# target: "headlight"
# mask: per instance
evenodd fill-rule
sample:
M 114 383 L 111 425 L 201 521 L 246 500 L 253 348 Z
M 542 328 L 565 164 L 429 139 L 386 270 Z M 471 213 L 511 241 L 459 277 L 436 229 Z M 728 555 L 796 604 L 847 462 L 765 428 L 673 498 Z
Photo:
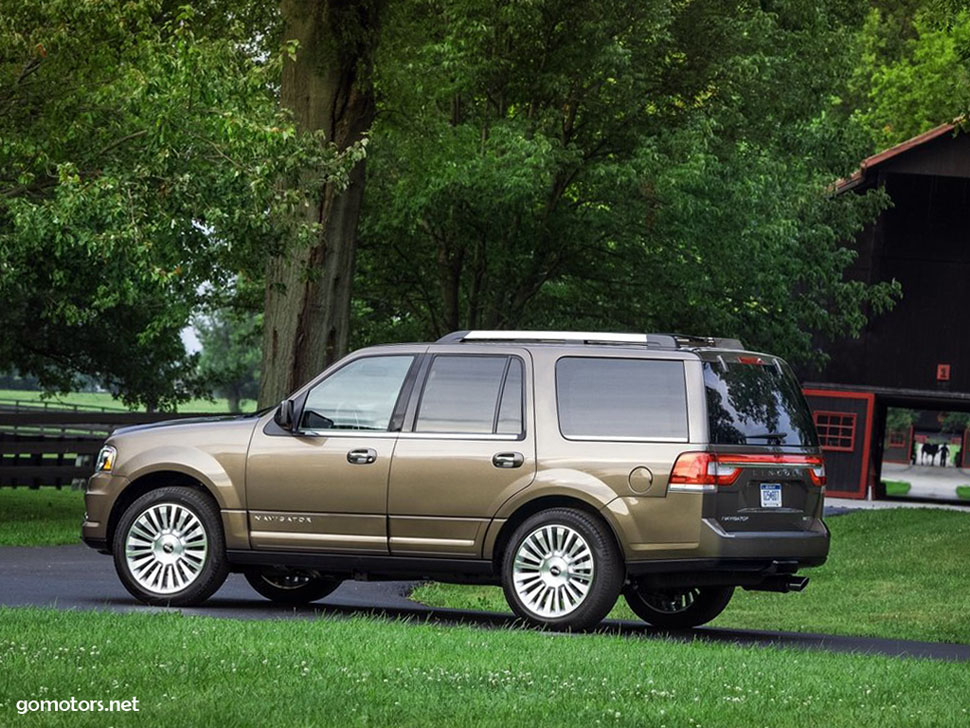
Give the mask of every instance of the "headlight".
M 97 458 L 95 471 L 100 472 L 104 471 L 107 472 L 111 471 L 115 463 L 117 452 L 116 448 L 109 446 L 104 446 L 100 451 Z

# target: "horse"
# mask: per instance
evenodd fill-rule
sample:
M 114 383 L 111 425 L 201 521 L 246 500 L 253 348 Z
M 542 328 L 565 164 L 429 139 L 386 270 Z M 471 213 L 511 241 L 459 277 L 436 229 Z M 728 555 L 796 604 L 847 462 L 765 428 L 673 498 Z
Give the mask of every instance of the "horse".
M 935 459 L 937 454 L 940 450 L 940 445 L 928 442 L 924 442 L 921 447 L 920 458 L 920 463 L 925 465 L 925 458 L 928 456 L 930 460 L 930 465 L 935 465 Z

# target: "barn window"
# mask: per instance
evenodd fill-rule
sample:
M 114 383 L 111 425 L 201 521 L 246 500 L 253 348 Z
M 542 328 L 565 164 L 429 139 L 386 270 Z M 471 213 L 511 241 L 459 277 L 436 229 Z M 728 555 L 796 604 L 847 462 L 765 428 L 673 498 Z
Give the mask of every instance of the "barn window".
M 907 433 L 904 431 L 898 430 L 889 432 L 889 447 L 903 447 L 906 445 Z
M 820 411 L 815 411 L 813 415 L 821 447 L 825 450 L 844 451 L 850 451 L 854 449 L 856 425 L 856 414 L 852 413 Z

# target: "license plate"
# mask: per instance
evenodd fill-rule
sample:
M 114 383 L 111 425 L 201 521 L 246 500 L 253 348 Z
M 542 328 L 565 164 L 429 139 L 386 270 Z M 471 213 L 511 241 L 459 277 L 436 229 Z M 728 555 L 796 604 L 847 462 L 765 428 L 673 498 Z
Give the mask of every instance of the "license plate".
M 762 483 L 760 487 L 760 493 L 761 507 L 766 508 L 782 507 L 782 487 L 780 483 Z

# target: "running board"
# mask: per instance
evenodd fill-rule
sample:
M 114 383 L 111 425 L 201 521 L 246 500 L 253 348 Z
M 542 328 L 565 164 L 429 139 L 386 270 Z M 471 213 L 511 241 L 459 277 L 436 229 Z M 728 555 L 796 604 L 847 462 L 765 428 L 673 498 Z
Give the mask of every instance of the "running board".
M 409 580 L 432 579 L 443 581 L 482 583 L 497 583 L 492 562 L 488 560 L 383 555 L 318 553 L 260 550 L 227 550 L 227 557 L 230 563 L 237 567 L 254 566 L 268 566 L 312 570 L 323 574 L 363 580 Z

